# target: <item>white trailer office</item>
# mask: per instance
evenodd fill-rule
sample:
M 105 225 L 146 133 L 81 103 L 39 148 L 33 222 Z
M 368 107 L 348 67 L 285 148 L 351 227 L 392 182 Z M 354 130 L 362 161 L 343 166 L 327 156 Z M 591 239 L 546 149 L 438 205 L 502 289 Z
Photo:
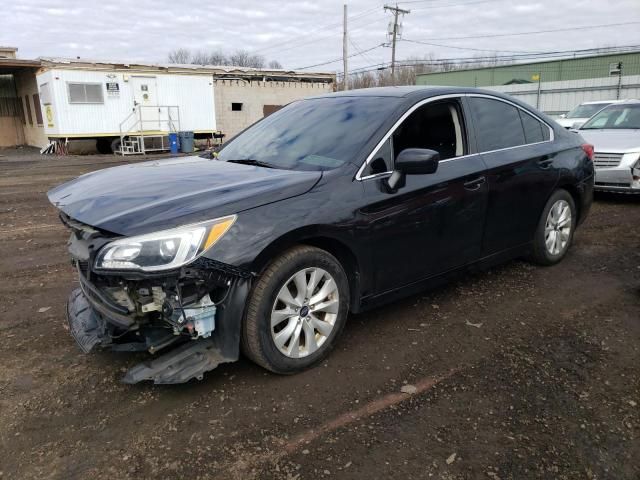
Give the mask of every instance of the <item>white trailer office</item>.
M 33 60 L 0 58 L 0 145 L 33 145 L 58 153 L 93 151 L 127 153 L 145 153 L 152 150 L 168 150 L 168 134 L 177 131 L 193 132 L 196 139 L 228 139 L 258 120 L 293 101 L 334 91 L 336 74 L 230 66 L 165 64 L 43 57 Z
M 43 59 L 44 66 L 36 76 L 43 111 L 45 135 L 52 140 L 95 139 L 99 152 L 118 151 L 122 153 L 142 153 L 155 150 L 168 150 L 168 133 L 182 131 L 190 131 L 197 135 L 212 136 L 216 130 L 215 107 L 213 80 L 211 74 L 194 74 L 184 70 L 171 72 L 168 68 L 137 66 L 67 61 L 52 59 Z

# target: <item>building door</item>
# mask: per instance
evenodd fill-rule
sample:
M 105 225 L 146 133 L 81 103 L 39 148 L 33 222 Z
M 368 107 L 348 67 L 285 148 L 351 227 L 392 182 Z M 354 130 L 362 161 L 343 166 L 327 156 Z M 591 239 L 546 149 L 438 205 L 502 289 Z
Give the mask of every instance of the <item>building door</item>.
M 134 76 L 132 79 L 134 105 L 139 111 L 138 117 L 141 121 L 140 129 L 144 131 L 161 130 L 160 114 L 160 110 L 158 106 L 156 86 L 156 78 L 147 76 Z

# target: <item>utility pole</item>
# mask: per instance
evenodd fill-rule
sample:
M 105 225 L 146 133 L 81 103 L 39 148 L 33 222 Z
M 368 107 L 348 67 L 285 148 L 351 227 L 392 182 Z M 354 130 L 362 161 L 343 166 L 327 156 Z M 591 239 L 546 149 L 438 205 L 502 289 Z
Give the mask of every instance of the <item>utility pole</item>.
M 396 7 L 385 5 L 383 10 L 393 12 L 394 16 L 394 20 L 392 34 L 392 54 L 391 69 L 392 85 L 395 85 L 395 62 L 396 42 L 398 34 L 398 20 L 399 14 L 409 14 L 411 10 L 400 9 L 396 3 Z
M 619 100 L 621 95 L 623 75 L 623 63 L 619 62 L 617 66 L 619 78 L 618 79 L 616 98 L 618 100 Z
M 348 50 L 347 43 L 348 45 L 347 24 L 347 4 L 344 4 L 343 15 L 343 68 L 344 72 L 343 75 L 343 90 L 349 90 L 348 81 Z
M 536 76 L 537 76 L 537 93 L 536 108 L 540 110 L 541 94 L 541 79 L 542 73 L 538 72 Z

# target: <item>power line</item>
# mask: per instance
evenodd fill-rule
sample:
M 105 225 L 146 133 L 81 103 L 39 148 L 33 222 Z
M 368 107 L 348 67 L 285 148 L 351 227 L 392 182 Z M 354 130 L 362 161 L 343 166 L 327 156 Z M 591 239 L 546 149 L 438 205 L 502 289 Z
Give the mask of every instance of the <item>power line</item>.
M 344 59 L 341 57 L 336 59 L 316 64 L 303 67 L 296 68 L 293 70 L 304 70 L 310 68 L 312 68 L 342 61 Z M 382 43 L 367 49 L 347 56 L 347 58 L 352 58 L 361 55 L 365 54 L 365 53 L 384 46 Z
M 618 47 L 606 47 L 574 50 L 560 51 L 542 52 L 531 54 L 504 56 L 482 57 L 466 57 L 444 58 L 429 60 L 403 60 L 396 62 L 402 66 L 409 66 L 424 65 L 441 66 L 446 62 L 454 62 L 458 65 L 474 64 L 484 60 L 495 60 L 504 62 L 509 61 L 532 59 L 541 59 L 543 62 L 545 59 L 574 58 L 579 58 L 596 53 L 609 54 L 624 53 L 631 51 L 636 51 L 640 45 L 627 45 Z M 380 70 L 384 70 L 390 68 L 390 62 L 386 62 L 360 67 L 351 71 L 349 75 L 354 75 L 371 71 Z
M 298 41 L 290 41 L 284 42 L 290 45 L 289 46 L 278 50 L 278 53 L 285 52 L 291 50 L 300 48 L 304 46 L 330 38 L 335 38 L 335 32 L 330 32 L 308 40 Z M 359 26 L 355 28 L 351 28 L 354 22 L 360 21 L 364 16 L 352 22 L 349 23 L 351 32 L 352 32 L 363 27 Z
M 421 44 L 446 48 L 464 50 L 478 51 L 487 52 L 493 52 L 516 53 L 536 53 L 534 52 L 527 51 L 507 50 L 483 49 L 479 48 L 469 47 L 463 47 L 433 43 L 415 40 L 406 39 L 402 39 L 401 41 L 418 44 Z
M 258 49 L 252 51 L 252 53 L 257 53 L 276 48 L 282 45 L 286 45 L 291 43 L 297 37 L 292 37 L 292 38 L 274 43 L 270 45 L 264 46 Z M 353 15 L 347 19 L 350 23 L 368 16 L 377 11 L 379 7 L 374 7 Z M 306 35 L 312 35 L 317 32 L 328 30 L 342 25 L 342 20 L 341 22 L 326 24 L 322 26 L 313 29 L 307 32 L 306 31 Z M 324 38 L 327 35 L 323 35 Z
M 433 3 L 434 0 L 405 0 L 407 1 L 403 1 L 397 2 L 400 4 L 406 4 L 429 3 Z M 468 2 L 471 3 L 486 3 L 496 1 L 502 1 L 500 0 L 477 0 L 479 1 Z M 457 6 L 461 4 L 454 5 L 456 4 L 445 4 L 443 5 L 432 5 L 432 7 L 440 7 Z
M 559 29 L 541 30 L 536 31 L 520 32 L 497 34 L 489 34 L 468 36 L 450 37 L 441 37 L 424 39 L 421 41 L 440 40 L 454 40 L 467 39 L 490 38 L 502 37 L 519 36 L 544 33 L 562 32 L 576 30 L 591 30 L 595 28 L 604 28 L 640 24 L 640 21 L 631 21 L 633 22 L 628 22 L 596 25 L 590 25 L 575 27 L 567 27 Z
M 464 3 L 451 4 L 435 5 L 420 7 L 413 8 L 413 10 L 428 10 L 442 8 L 447 8 L 470 5 L 486 3 L 491 3 L 499 1 L 505 1 L 503 0 L 478 0 L 476 1 L 472 1 Z M 424 0 L 420 1 L 413 1 L 399 2 L 400 4 L 415 3 L 425 3 Z
M 565 57 L 572 55 L 585 56 L 596 53 L 624 53 L 630 51 L 634 51 L 640 48 L 640 45 L 627 45 L 629 46 L 608 47 L 558 51 L 554 51 L 531 53 L 517 54 L 501 56 L 488 56 L 460 57 L 442 58 L 434 60 L 425 60 L 434 64 L 446 62 L 473 63 L 482 60 L 487 60 L 518 61 L 516 60 L 539 59 Z M 415 62 L 412 60 L 403 60 L 403 64 Z
M 360 55 L 362 55 L 364 59 L 370 62 L 376 62 L 364 52 L 362 50 L 352 37 L 349 37 L 349 41 L 358 53 L 359 51 Z
M 322 40 L 335 35 L 331 32 L 321 35 L 316 38 L 300 42 L 295 41 L 295 45 L 280 49 L 280 52 L 298 48 Z M 350 26 L 379 11 L 379 6 L 362 11 L 349 17 L 348 20 Z M 252 53 L 259 53 L 274 49 L 284 45 L 289 45 L 297 39 L 293 36 L 292 38 L 261 47 L 252 51 Z M 307 36 L 313 36 L 317 33 L 341 26 L 343 22 L 333 22 L 313 29 L 306 33 Z M 469 4 L 485 3 L 505 0 L 479 0 L 465 3 L 440 5 L 435 5 L 429 8 L 445 8 L 461 6 Z M 369 25 L 374 22 L 369 22 L 354 28 L 349 28 L 352 32 Z M 400 2 L 403 3 L 420 3 L 425 1 L 423 0 L 416 1 Z M 429 7 L 417 8 L 418 11 Z M 376 21 L 382 20 L 378 18 Z

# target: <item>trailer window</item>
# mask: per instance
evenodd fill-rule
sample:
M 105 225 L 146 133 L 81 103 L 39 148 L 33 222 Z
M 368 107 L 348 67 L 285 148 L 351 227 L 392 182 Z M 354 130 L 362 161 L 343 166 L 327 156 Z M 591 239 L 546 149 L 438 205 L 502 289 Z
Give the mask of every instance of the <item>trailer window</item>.
M 102 84 L 96 83 L 68 83 L 69 103 L 104 103 L 102 87 Z
M 51 88 L 49 83 L 47 82 L 46 82 L 41 85 L 40 86 L 40 98 L 43 105 L 49 105 L 52 103 L 51 98 L 52 97 L 51 92 Z

